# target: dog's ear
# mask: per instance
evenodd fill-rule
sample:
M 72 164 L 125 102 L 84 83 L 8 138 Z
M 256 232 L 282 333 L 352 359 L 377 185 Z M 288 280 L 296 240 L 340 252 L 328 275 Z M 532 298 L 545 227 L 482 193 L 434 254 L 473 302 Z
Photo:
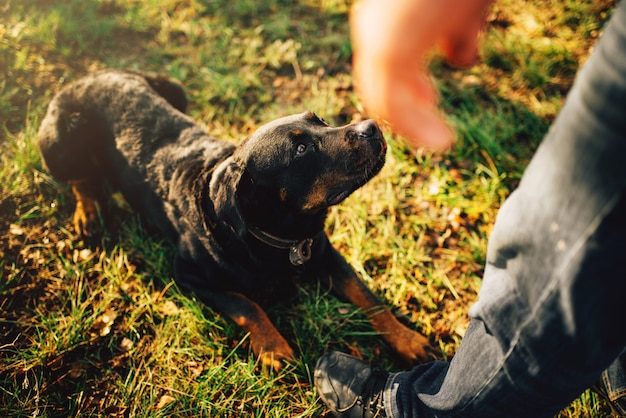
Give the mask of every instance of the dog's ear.
M 243 178 L 245 182 L 245 169 L 231 157 L 219 164 L 215 170 L 211 179 L 209 187 L 210 198 L 212 202 L 217 218 L 226 224 L 240 237 L 247 232 L 246 225 L 238 199 L 238 190 L 242 182 Z
M 248 170 L 244 169 L 240 177 L 237 187 L 237 200 L 239 203 L 241 208 L 246 208 L 252 203 L 251 199 L 254 193 L 255 184 Z

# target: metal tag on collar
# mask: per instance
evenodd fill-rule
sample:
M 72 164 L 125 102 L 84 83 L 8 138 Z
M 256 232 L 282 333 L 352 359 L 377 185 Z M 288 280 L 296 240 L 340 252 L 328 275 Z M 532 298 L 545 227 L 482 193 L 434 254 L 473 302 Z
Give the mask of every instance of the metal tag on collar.
M 311 249 L 313 241 L 312 239 L 306 239 L 290 247 L 289 254 L 289 259 L 292 265 L 299 266 L 303 264 L 311 258 Z

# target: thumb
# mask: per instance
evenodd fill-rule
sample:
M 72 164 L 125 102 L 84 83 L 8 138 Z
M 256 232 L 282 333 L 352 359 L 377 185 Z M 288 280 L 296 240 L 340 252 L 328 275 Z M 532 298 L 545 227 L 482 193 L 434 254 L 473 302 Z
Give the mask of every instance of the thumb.
M 444 38 L 440 42 L 440 47 L 450 63 L 456 66 L 468 66 L 476 62 L 478 58 L 478 35 L 482 26 L 480 22 L 474 22 L 474 24 L 469 25 L 461 32 L 454 33 Z

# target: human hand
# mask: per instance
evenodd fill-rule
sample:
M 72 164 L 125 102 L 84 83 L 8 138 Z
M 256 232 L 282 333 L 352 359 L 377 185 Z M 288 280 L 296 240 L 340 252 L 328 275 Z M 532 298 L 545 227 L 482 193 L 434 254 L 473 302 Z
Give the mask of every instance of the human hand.
M 430 79 L 430 74 L 425 64 L 426 52 L 438 45 L 448 60 L 455 65 L 469 65 L 477 58 L 478 34 L 483 25 L 487 8 L 493 0 L 361 0 L 353 6 L 350 17 L 355 84 L 359 95 L 365 107 L 372 116 L 387 121 L 395 131 L 406 137 L 412 147 L 447 148 L 453 143 L 453 132 L 446 124 L 437 105 L 437 93 Z

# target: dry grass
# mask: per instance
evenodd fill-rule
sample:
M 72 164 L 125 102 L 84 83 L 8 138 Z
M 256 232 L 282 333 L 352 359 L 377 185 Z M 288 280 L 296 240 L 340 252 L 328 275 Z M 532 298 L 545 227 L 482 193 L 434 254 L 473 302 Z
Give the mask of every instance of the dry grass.
M 314 284 L 303 286 L 296 300 L 271 308 L 270 316 L 299 353 L 298 364 L 279 374 L 259 374 L 244 335 L 235 325 L 196 301 L 183 296 L 171 280 L 170 262 L 173 250 L 132 213 L 117 207 L 116 220 L 99 243 L 76 241 L 70 228 L 72 194 L 43 171 L 35 143 L 37 127 L 49 99 L 64 84 L 95 68 L 127 66 L 170 73 L 184 82 L 192 103 L 190 113 L 214 135 L 238 142 L 259 125 L 278 116 L 310 109 L 339 125 L 364 116 L 352 89 L 346 1 L 338 0 L 292 2 L 240 0 L 65 1 L 9 0 L 0 5 L 0 67 L 7 76 L 0 81 L 0 119 L 3 129 L 0 159 L 0 417 L 47 416 L 208 416 L 309 417 L 326 415 L 311 384 L 311 369 L 318 356 L 330 349 L 346 350 L 396 370 L 400 368 L 380 338 L 375 335 L 361 313 L 327 295 Z M 430 337 L 441 359 L 452 357 L 468 323 L 467 311 L 480 287 L 487 238 L 500 204 L 518 182 L 524 167 L 556 113 L 579 65 L 587 56 L 615 2 L 606 0 L 581 2 L 501 0 L 493 11 L 483 45 L 484 62 L 464 71 L 452 70 L 435 58 L 432 68 L 439 81 L 443 106 L 461 139 L 450 155 L 412 154 L 390 133 L 391 153 L 381 174 L 331 213 L 328 225 L 334 242 L 365 280 L 406 321 Z M 583 417 L 609 416 L 606 408 L 588 391 L 558 416 Z

